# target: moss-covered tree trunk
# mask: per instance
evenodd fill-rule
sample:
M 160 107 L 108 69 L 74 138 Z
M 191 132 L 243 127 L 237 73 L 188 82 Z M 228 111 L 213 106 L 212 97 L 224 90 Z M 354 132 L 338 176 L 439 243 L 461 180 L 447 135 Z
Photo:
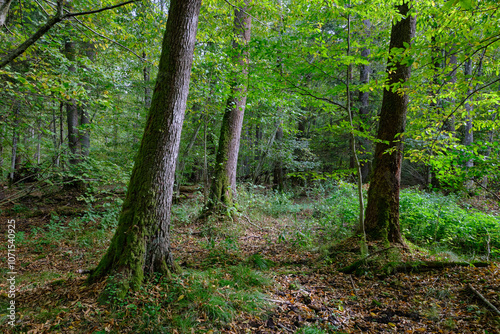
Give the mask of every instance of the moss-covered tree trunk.
M 411 72 L 410 66 L 400 58 L 390 56 L 387 67 L 388 75 L 387 88 L 384 89 L 380 120 L 374 159 L 374 170 L 368 194 L 368 202 L 366 212 L 365 226 L 367 238 L 373 240 L 385 240 L 396 243 L 403 243 L 399 225 L 399 195 L 401 168 L 403 148 L 402 135 L 405 130 L 408 97 L 402 89 L 402 85 L 409 80 Z M 409 14 L 409 6 L 407 1 L 396 8 L 403 17 L 391 28 L 390 50 L 403 49 L 408 47 L 415 33 L 416 17 Z
M 107 252 L 89 278 L 91 282 L 109 274 L 115 275 L 114 281 L 121 285 L 120 291 L 125 292 L 129 287 L 135 289 L 141 285 L 144 275 L 152 272 L 169 273 L 175 266 L 170 247 L 170 217 L 175 169 L 189 88 L 190 75 L 201 0 L 177 0 L 171 2 L 162 48 L 158 74 L 147 121 L 140 148 L 137 156 L 126 196 L 119 219 L 118 227 Z
M 233 207 L 233 199 L 236 188 L 236 176 L 238 155 L 247 94 L 248 64 L 248 56 L 247 45 L 250 40 L 251 22 L 251 17 L 248 13 L 248 6 L 249 0 L 245 0 L 245 5 L 235 9 L 234 13 L 235 17 L 234 19 L 233 62 L 236 66 L 236 70 L 232 73 L 231 94 L 228 99 L 221 127 L 221 131 L 216 159 L 216 165 L 209 198 L 207 214 L 220 206 Z

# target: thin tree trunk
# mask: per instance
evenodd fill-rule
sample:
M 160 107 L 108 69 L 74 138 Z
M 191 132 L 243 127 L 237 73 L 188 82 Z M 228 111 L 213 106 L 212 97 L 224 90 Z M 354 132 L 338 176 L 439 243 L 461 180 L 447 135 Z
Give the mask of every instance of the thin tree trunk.
M 446 58 L 450 59 L 448 63 L 451 68 L 449 75 L 449 83 L 451 83 L 453 89 L 457 81 L 456 70 L 457 72 L 457 59 L 456 52 L 457 52 L 455 47 L 451 47 L 447 53 Z M 446 120 L 444 126 L 444 130 L 445 130 L 455 135 L 455 116 L 454 114 Z M 445 101 L 449 104 L 453 104 L 453 99 L 448 99 Z
M 473 140 L 472 118 L 471 114 L 473 110 L 473 106 L 469 103 L 465 103 L 465 109 L 467 113 L 465 125 L 464 130 L 464 137 L 462 143 L 465 146 L 469 146 L 473 144 Z M 470 57 L 465 63 L 465 67 L 464 72 L 465 76 L 470 76 L 467 80 L 471 80 L 472 72 L 472 60 Z M 469 168 L 473 167 L 473 162 L 470 158 L 465 164 L 465 168 Z M 472 91 L 472 85 L 467 92 L 468 96 Z
M 366 236 L 364 224 L 364 202 L 362 188 L 363 180 L 361 166 L 356 150 L 356 140 L 354 134 L 354 128 L 353 117 L 351 107 L 351 97 L 350 84 L 352 80 L 352 64 L 347 64 L 346 87 L 346 104 L 351 128 L 350 135 L 351 151 L 354 168 L 356 168 L 358 192 L 359 210 L 358 223 L 362 233 L 362 243 L 361 247 L 363 256 L 366 255 L 367 250 L 366 241 Z M 351 17 L 348 13 L 347 22 L 347 57 L 350 57 L 351 47 L 350 31 Z
M 142 283 L 145 274 L 156 272 L 167 274 L 176 268 L 170 246 L 170 217 L 176 164 L 189 87 L 190 76 L 201 0 L 171 0 L 170 7 L 162 47 L 158 76 L 146 125 L 126 196 L 119 219 L 118 226 L 107 252 L 89 278 L 90 282 L 113 272 L 119 286 L 120 297 L 130 288 L 137 289 Z
M 365 224 L 367 239 L 385 240 L 396 243 L 403 243 L 399 225 L 399 199 L 401 168 L 403 148 L 402 136 L 405 130 L 408 96 L 402 89 L 398 88 L 410 79 L 411 67 L 398 61 L 393 65 L 391 57 L 388 62 L 388 85 L 390 89 L 384 89 L 377 140 L 374 158 L 374 171 L 368 194 Z M 396 7 L 403 18 L 393 25 L 391 30 L 390 49 L 404 49 L 410 44 L 416 30 L 416 17 L 408 14 L 410 9 L 407 1 Z
M 20 104 L 17 100 L 14 104 L 13 115 L 13 121 L 12 126 L 13 130 L 12 143 L 11 166 L 10 179 L 11 184 L 14 180 L 14 178 L 16 173 L 16 169 L 19 165 L 18 149 L 19 135 L 18 129 L 19 125 L 19 118 Z
M 176 186 L 175 193 L 179 194 L 179 191 L 180 185 L 186 162 L 186 158 L 188 157 L 191 150 L 195 143 L 198 136 L 198 134 L 202 126 L 206 121 L 202 120 L 205 117 L 201 116 L 198 122 L 198 125 L 189 142 L 188 145 L 182 154 L 177 161 L 177 166 L 176 168 L 178 177 L 176 181 Z
M 62 152 L 61 148 L 64 142 L 64 109 L 65 103 L 63 102 L 60 103 L 59 118 L 59 143 L 58 158 L 60 162 Z
M 276 138 L 278 145 L 278 155 L 274 165 L 273 177 L 274 189 L 278 190 L 278 192 L 283 192 L 284 188 L 283 164 L 282 150 L 283 132 L 282 123 L 281 121 L 276 134 Z
M 53 161 L 54 165 L 58 167 L 59 165 L 59 156 L 60 158 L 59 150 L 59 146 L 57 132 L 57 124 L 56 111 L 55 107 L 52 111 L 52 123 L 51 121 L 52 129 L 52 143 L 53 141 L 55 156 L 54 154 Z
M 258 161 L 258 163 L 255 170 L 253 178 L 253 183 L 256 183 L 257 179 L 259 176 L 266 157 L 274 143 L 277 133 L 281 126 L 281 121 L 279 121 L 276 125 L 276 127 L 269 139 L 263 152 L 262 152 L 261 156 Z
M 90 119 L 88 113 L 88 112 L 83 105 L 80 111 L 80 123 L 81 129 L 79 130 L 80 138 L 81 153 L 81 157 L 85 159 L 85 158 L 89 157 L 90 151 Z
M 42 137 L 41 124 L 41 118 L 38 118 L 37 121 L 37 126 L 36 130 L 37 136 L 36 150 L 35 157 L 36 163 L 39 165 L 41 161 L 41 141 Z
M 370 167 L 369 156 L 367 152 L 371 145 L 370 139 L 365 138 L 360 138 L 359 143 L 361 171 L 362 181 L 365 183 L 369 181 L 370 171 Z M 359 113 L 361 121 L 360 131 L 367 131 L 364 126 L 368 123 L 369 105 L 369 91 L 360 91 L 358 97 L 360 104 Z M 360 83 L 364 85 L 368 84 L 370 81 L 370 76 L 371 68 L 369 64 L 361 64 L 359 69 L 360 73 Z M 365 36 L 370 37 L 371 25 L 370 20 L 362 20 L 365 28 Z M 361 57 L 368 61 L 371 51 L 369 48 L 365 47 L 361 51 Z

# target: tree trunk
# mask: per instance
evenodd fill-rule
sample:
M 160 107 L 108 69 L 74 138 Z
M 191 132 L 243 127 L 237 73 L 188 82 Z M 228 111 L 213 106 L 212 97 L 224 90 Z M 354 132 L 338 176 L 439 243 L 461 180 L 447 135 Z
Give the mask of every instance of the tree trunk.
M 473 141 L 472 117 L 473 106 L 469 103 L 465 103 L 465 109 L 467 113 L 466 118 L 465 126 L 463 130 L 464 135 L 462 143 L 464 146 L 468 146 L 472 145 Z M 470 78 L 465 80 L 472 80 L 471 75 L 472 77 L 472 58 L 467 58 L 469 59 L 465 62 L 464 75 Z M 469 168 L 473 167 L 473 163 L 472 159 L 468 159 L 465 164 L 465 168 Z M 468 96 L 472 91 L 472 85 L 467 92 Z
M 90 128 L 89 130 L 90 123 L 90 119 L 88 113 L 88 111 L 82 106 L 79 111 L 80 111 L 80 124 L 82 128 L 79 131 L 80 135 L 81 157 L 85 159 L 89 156 L 90 150 Z
M 360 138 L 359 143 L 361 170 L 361 174 L 363 183 L 369 182 L 370 168 L 370 162 L 368 161 L 369 157 L 366 153 L 371 145 L 370 141 L 366 138 Z M 360 91 L 358 96 L 360 104 L 359 113 L 362 123 L 359 131 L 365 131 L 363 126 L 368 122 L 369 106 L 369 91 Z M 360 73 L 360 83 L 364 85 L 368 84 L 370 81 L 370 76 L 371 68 L 369 64 L 368 65 L 362 64 L 359 69 Z M 370 20 L 362 20 L 365 28 L 365 35 L 369 37 L 370 36 L 371 24 Z M 361 51 L 361 57 L 368 61 L 368 57 L 370 56 L 371 50 L 365 47 Z
M 60 104 L 59 117 L 59 142 L 58 159 L 60 163 L 61 155 L 61 148 L 63 144 L 64 140 L 64 109 L 65 103 L 61 102 Z
M 408 95 L 400 88 L 410 78 L 411 72 L 410 66 L 397 62 L 393 63 L 393 59 L 389 57 L 387 69 L 389 90 L 384 88 L 377 141 L 374 158 L 374 172 L 369 189 L 365 225 L 367 238 L 374 240 L 385 240 L 396 243 L 403 243 L 399 225 L 399 193 L 403 147 L 402 138 L 405 128 L 408 99 Z M 392 26 L 390 44 L 390 50 L 397 48 L 401 49 L 406 48 L 405 43 L 410 44 L 416 30 L 416 17 L 408 15 L 409 9 L 408 1 L 396 7 L 403 18 Z
M 34 158 L 35 158 L 37 164 L 39 165 L 41 161 L 41 141 L 42 137 L 41 122 L 42 122 L 40 116 L 37 120 L 36 125 L 37 123 L 36 131 L 37 135 L 36 150 Z
M 59 156 L 60 158 L 59 150 L 59 146 L 57 132 L 57 125 L 56 110 L 55 107 L 52 111 L 52 123 L 51 121 L 52 129 L 52 140 L 54 147 L 54 151 L 55 155 L 53 157 L 53 161 L 54 165 L 58 167 L 59 165 Z
M 119 219 L 118 226 L 107 252 L 89 278 L 89 282 L 112 273 L 120 286 L 120 296 L 130 288 L 137 289 L 142 283 L 145 274 L 156 272 L 167 274 L 176 269 L 170 247 L 170 219 L 175 170 L 188 93 L 192 61 L 201 0 L 171 0 L 170 8 L 164 36 L 157 80 L 146 125 L 126 196 Z
M 81 157 L 84 159 L 88 157 L 90 153 L 90 125 L 91 123 L 88 111 L 84 103 L 79 109 L 80 123 L 80 137 L 79 135 L 81 150 Z M 96 49 L 94 43 L 89 42 L 84 44 L 85 49 L 83 50 L 89 60 L 93 63 L 95 62 Z M 92 88 L 88 85 L 85 90 L 89 90 Z
M 13 121 L 12 127 L 13 129 L 12 144 L 11 165 L 10 180 L 11 184 L 14 180 L 14 178 L 16 173 L 16 169 L 19 165 L 18 149 L 19 135 L 18 129 L 19 125 L 19 119 L 20 103 L 16 100 L 14 104 L 13 115 Z
M 218 207 L 220 203 L 228 207 L 233 207 L 233 200 L 236 189 L 236 176 L 238 155 L 247 94 L 248 60 L 248 52 L 246 49 L 247 45 L 250 40 L 251 18 L 248 12 L 248 0 L 245 0 L 245 5 L 240 8 L 235 8 L 234 15 L 234 31 L 235 37 L 233 41 L 233 49 L 235 53 L 233 57 L 233 62 L 238 65 L 238 70 L 232 74 L 231 95 L 228 99 L 221 127 L 221 133 L 219 139 L 219 145 L 216 157 L 216 163 L 214 179 L 211 188 L 210 198 L 207 213 Z
M 279 192 L 283 192 L 284 188 L 283 164 L 282 146 L 283 136 L 283 132 L 282 123 L 281 121 L 276 134 L 276 140 L 278 144 L 278 154 L 277 159 L 274 164 L 273 177 L 273 188 Z
M 253 183 L 255 184 L 261 172 L 262 168 L 262 167 L 269 152 L 274 143 L 276 136 L 278 132 L 281 127 L 281 121 L 277 121 L 276 127 L 272 133 L 259 159 L 258 158 L 258 163 L 254 172 L 253 178 Z
M 80 160 L 79 158 L 80 148 L 78 128 L 79 124 L 79 114 L 77 105 L 75 99 L 70 99 L 66 104 L 68 140 L 68 147 L 70 152 L 69 163 L 70 165 L 74 165 L 78 164 Z M 75 73 L 76 69 L 73 63 L 75 60 L 76 53 L 75 42 L 69 41 L 65 43 L 65 56 L 72 62 L 68 70 Z
M 451 47 L 447 53 L 445 57 L 449 59 L 448 65 L 452 68 L 449 74 L 449 78 L 448 82 L 452 84 L 452 90 L 457 81 L 456 73 L 457 69 L 457 58 L 456 53 L 457 51 L 455 47 Z M 454 114 L 446 120 L 444 126 L 444 130 L 450 132 L 454 135 L 456 130 L 455 127 L 455 116 Z M 448 104 L 453 104 L 453 99 L 447 99 L 446 102 Z

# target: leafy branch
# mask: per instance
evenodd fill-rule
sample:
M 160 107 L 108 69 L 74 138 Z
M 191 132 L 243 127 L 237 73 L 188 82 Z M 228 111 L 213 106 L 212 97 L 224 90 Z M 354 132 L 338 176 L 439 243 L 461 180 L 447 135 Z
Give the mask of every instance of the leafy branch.
M 57 6 L 56 13 L 42 26 L 30 37 L 27 40 L 5 56 L 0 62 L 0 69 L 3 68 L 14 60 L 19 56 L 24 53 L 27 49 L 37 41 L 55 25 L 65 19 L 73 17 L 97 13 L 117 8 L 128 4 L 137 2 L 143 0 L 132 0 L 115 5 L 105 7 L 95 10 L 74 13 L 70 13 L 64 14 L 63 9 L 64 0 L 57 0 Z

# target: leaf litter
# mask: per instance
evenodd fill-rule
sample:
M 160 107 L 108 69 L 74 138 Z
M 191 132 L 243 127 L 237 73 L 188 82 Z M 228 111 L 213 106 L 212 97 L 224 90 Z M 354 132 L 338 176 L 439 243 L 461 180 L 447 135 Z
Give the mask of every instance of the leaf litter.
M 106 241 L 87 248 L 62 240 L 57 245 L 42 243 L 33 248 L 41 234 L 28 236 L 33 239 L 29 245 L 20 245 L 16 251 L 20 278 L 16 287 L 17 322 L 15 328 L 6 324 L 7 284 L 3 280 L 0 285 L 0 300 L 2 304 L 0 330 L 4 333 L 134 333 L 138 322 L 152 321 L 147 317 L 133 317 L 141 307 L 159 305 L 156 322 L 142 326 L 143 332 L 160 333 L 348 333 L 500 333 L 500 318 L 468 286 L 472 286 L 494 306 L 500 308 L 500 268 L 497 262 L 485 268 L 467 267 L 455 267 L 421 272 L 410 270 L 389 275 L 379 275 L 368 272 L 360 276 L 344 274 L 338 270 L 359 258 L 359 246 L 345 242 L 327 257 L 316 250 L 298 246 L 282 240 L 280 234 L 290 226 L 287 220 L 266 217 L 262 222 L 250 224 L 244 219 L 238 219 L 239 232 L 232 243 L 224 244 L 226 238 L 221 237 L 210 247 L 210 238 L 199 232 L 200 226 L 185 223 L 175 227 L 172 244 L 176 258 L 185 270 L 200 270 L 212 267 L 223 268 L 241 263 L 248 265 L 252 263 L 270 279 L 271 283 L 263 288 L 267 305 L 265 311 L 258 314 L 240 312 L 229 321 L 213 325 L 208 314 L 202 312 L 194 328 L 168 328 L 161 330 L 154 325 L 175 317 L 175 310 L 161 301 L 169 296 L 162 285 L 149 284 L 146 291 L 131 293 L 131 303 L 122 306 L 120 312 L 111 304 L 101 304 L 96 300 L 105 286 L 105 281 L 86 286 L 84 276 L 77 271 L 95 266 L 107 247 Z M 43 226 L 48 223 L 48 217 L 21 217 L 25 225 Z M 434 260 L 429 256 L 415 252 L 401 256 L 403 260 Z M 178 295 L 170 304 L 181 303 L 186 296 Z M 186 279 L 180 283 L 189 291 L 190 281 Z M 4 247 L 0 252 L 0 256 L 5 259 L 7 251 Z M 3 213 L 0 219 L 12 219 Z M 214 294 L 224 295 L 222 291 L 214 290 Z M 109 239 L 113 233 L 108 232 L 104 237 Z M 39 279 L 43 273 L 47 278 L 43 280 Z M 5 234 L 5 225 L 0 232 Z M 381 245 L 369 245 L 374 248 Z

